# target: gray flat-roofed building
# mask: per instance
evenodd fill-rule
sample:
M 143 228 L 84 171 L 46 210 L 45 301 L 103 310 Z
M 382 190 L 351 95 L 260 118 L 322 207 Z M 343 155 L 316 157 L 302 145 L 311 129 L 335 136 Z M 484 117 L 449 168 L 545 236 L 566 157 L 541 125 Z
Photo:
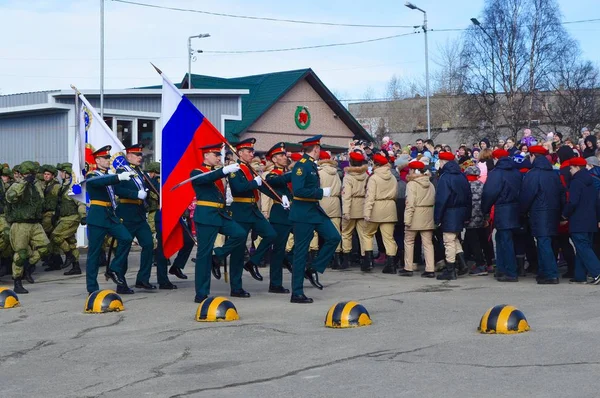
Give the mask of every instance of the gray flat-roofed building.
M 73 90 L 53 90 L 0 96 L 0 162 L 5 162 L 12 166 L 26 160 L 34 160 L 44 164 L 54 164 L 70 160 L 74 145 L 77 118 L 75 112 L 76 97 Z M 144 162 L 159 161 L 161 144 L 159 134 L 162 126 L 161 115 L 161 89 L 125 89 L 123 90 L 104 90 L 104 119 L 108 126 L 114 131 L 125 146 L 141 142 L 145 145 Z M 241 120 L 242 116 L 241 96 L 249 93 L 248 89 L 194 89 L 182 91 L 190 100 L 219 131 L 224 132 L 226 120 Z M 82 91 L 93 107 L 100 113 L 100 98 L 99 91 Z

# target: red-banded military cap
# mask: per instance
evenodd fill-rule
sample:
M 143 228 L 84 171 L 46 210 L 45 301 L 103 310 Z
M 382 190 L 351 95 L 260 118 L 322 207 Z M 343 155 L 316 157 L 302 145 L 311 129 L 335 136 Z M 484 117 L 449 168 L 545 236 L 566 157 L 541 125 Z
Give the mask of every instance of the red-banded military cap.
M 300 142 L 300 145 L 301 143 L 303 147 L 307 147 L 316 145 L 320 145 L 320 141 L 322 137 L 322 135 L 315 135 L 315 136 L 308 138 Z
M 300 160 L 301 159 L 303 155 L 300 153 L 292 153 L 290 157 L 292 161 L 296 161 L 296 162 Z
M 286 154 L 286 151 L 284 142 L 280 142 L 276 144 L 267 152 L 267 158 L 271 159 L 274 156 L 278 154 Z
M 423 162 L 419 161 L 412 161 L 408 163 L 408 167 L 412 169 L 423 169 L 425 168 L 425 164 Z
M 140 143 L 129 146 L 129 147 L 126 148 L 126 153 L 129 154 L 131 153 L 132 154 L 142 155 L 144 145 Z
M 349 156 L 351 160 L 358 162 L 364 162 L 365 160 L 365 158 L 362 153 L 358 152 L 351 152 Z
M 221 143 L 217 143 L 219 144 L 212 144 L 201 147 L 198 149 L 201 149 L 203 153 L 212 153 L 221 154 L 222 148 L 223 150 L 223 144 Z
M 533 146 L 529 147 L 529 153 L 545 155 L 547 154 L 547 152 L 546 148 L 542 146 L 536 145 L 537 146 Z
M 94 152 L 92 154 L 94 158 L 101 157 L 106 157 L 110 158 L 110 152 L 112 148 L 110 145 L 105 145 L 107 146 L 102 147 Z
M 450 152 L 440 152 L 439 155 L 439 159 L 442 160 L 451 161 L 455 160 L 455 156 Z
M 587 162 L 584 158 L 578 157 L 574 158 L 573 158 L 568 161 L 569 165 L 570 166 L 585 167 L 587 166 Z
M 320 151 L 319 159 L 322 160 L 326 160 L 331 159 L 331 157 L 329 153 L 325 151 Z
M 384 165 L 389 163 L 388 159 L 385 157 L 379 154 L 375 154 L 373 157 L 373 161 L 378 165 Z
M 503 149 L 497 149 L 492 152 L 492 156 L 497 159 L 498 159 L 510 156 L 509 155 L 508 151 L 507 151 Z
M 256 143 L 256 139 L 254 138 L 249 138 L 234 144 L 236 150 L 247 149 L 254 149 L 254 144 Z

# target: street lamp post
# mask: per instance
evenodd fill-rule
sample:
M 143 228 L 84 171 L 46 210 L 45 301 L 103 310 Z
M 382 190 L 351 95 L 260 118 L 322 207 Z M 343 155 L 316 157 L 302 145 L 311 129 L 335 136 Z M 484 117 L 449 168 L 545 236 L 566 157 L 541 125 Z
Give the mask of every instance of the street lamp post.
M 428 55 L 428 45 L 427 30 L 428 32 L 427 23 L 427 15 L 426 11 L 418 7 L 410 2 L 406 2 L 405 6 L 409 8 L 409 9 L 421 11 L 424 15 L 424 20 L 422 28 L 423 28 L 425 41 L 425 58 L 426 80 L 426 96 L 427 118 L 427 131 L 428 139 L 431 139 L 430 111 L 430 95 L 429 78 Z
M 188 89 L 192 89 L 191 67 L 192 57 L 195 51 L 196 52 L 200 53 L 203 51 L 199 50 L 196 51 L 191 48 L 191 39 L 196 38 L 205 38 L 210 37 L 210 34 L 200 34 L 198 35 L 190 36 L 188 39 Z
M 495 58 L 494 45 L 494 41 L 490 34 L 487 31 L 476 18 L 471 18 L 471 22 L 476 26 L 479 27 L 490 40 L 491 49 L 492 63 L 492 91 L 494 95 L 495 93 L 496 80 L 495 75 Z

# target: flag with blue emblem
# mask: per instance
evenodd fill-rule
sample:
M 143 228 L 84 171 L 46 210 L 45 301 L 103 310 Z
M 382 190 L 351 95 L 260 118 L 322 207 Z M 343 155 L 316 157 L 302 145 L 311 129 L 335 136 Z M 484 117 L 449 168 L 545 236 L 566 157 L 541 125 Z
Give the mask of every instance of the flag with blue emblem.
M 125 148 L 114 132 L 111 130 L 83 94 L 78 93 L 79 103 L 79 129 L 75 139 L 75 149 L 72 154 L 73 174 L 73 186 L 71 196 L 78 201 L 85 203 L 87 202 L 85 188 L 82 184 L 88 171 L 92 171 L 95 167 L 95 163 L 92 152 L 106 145 L 111 145 L 111 169 L 113 172 L 119 167 L 127 164 L 124 152 Z

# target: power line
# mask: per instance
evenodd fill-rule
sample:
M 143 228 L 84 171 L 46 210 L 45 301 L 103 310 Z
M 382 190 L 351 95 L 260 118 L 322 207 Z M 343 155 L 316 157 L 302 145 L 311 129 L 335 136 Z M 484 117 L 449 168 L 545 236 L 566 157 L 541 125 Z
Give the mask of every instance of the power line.
M 320 22 L 302 20 L 282 19 L 275 18 L 240 15 L 221 13 L 205 11 L 201 10 L 180 8 L 174 7 L 161 6 L 153 4 L 143 3 L 125 0 L 112 0 L 115 2 L 138 6 L 175 11 L 196 13 L 214 16 L 223 17 L 243 19 L 268 21 L 273 22 L 280 22 L 301 24 L 346 27 L 371 28 L 413 28 L 416 26 L 400 25 L 381 25 L 359 24 L 346 24 L 342 23 Z
M 373 42 L 391 39 L 415 34 L 421 33 L 417 31 L 417 32 L 406 33 L 364 40 L 351 42 L 337 43 L 310 46 L 298 47 L 275 49 L 249 50 L 220 51 L 203 51 L 204 53 L 211 54 L 236 54 L 259 53 L 282 52 L 312 49 L 331 47 L 347 46 Z

